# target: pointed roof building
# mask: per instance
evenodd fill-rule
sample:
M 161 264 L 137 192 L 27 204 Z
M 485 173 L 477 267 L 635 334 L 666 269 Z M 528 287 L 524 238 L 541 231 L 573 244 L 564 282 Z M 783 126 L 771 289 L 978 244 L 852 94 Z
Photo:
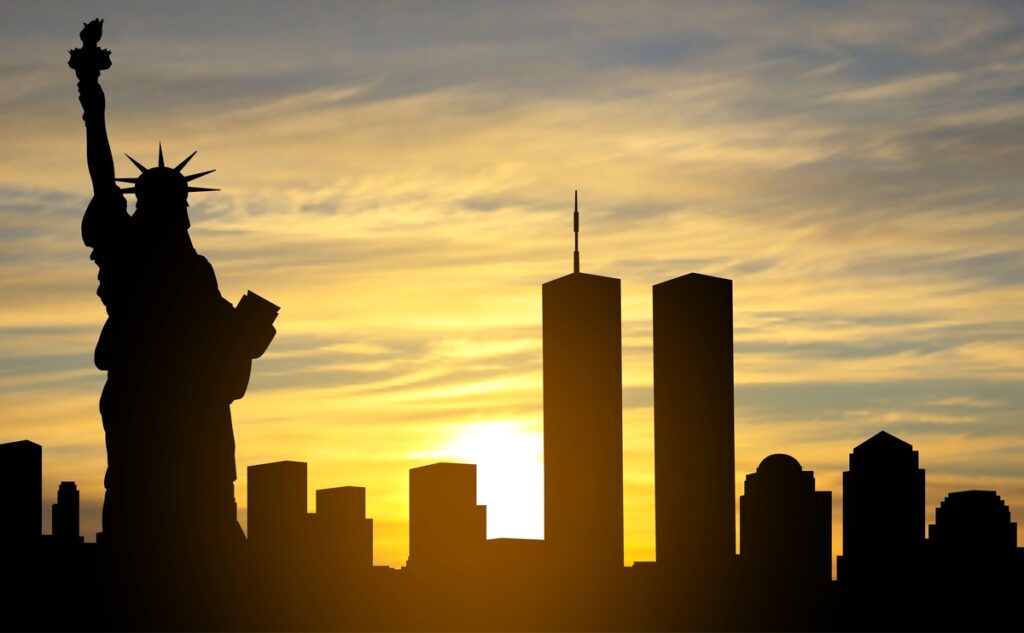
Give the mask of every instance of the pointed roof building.
M 925 471 L 919 467 L 919 455 L 912 445 L 883 430 L 854 448 L 849 457 L 849 470 L 843 473 L 843 553 L 838 562 L 838 580 L 865 586 L 907 582 L 918 567 L 917 558 L 924 543 L 925 505 Z

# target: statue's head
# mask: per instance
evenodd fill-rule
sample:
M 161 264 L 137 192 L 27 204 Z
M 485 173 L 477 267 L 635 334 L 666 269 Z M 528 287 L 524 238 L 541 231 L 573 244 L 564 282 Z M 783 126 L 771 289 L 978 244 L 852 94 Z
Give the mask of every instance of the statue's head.
M 120 191 L 136 193 L 137 203 L 134 219 L 148 231 L 158 234 L 168 234 L 179 231 L 187 231 L 190 225 L 187 212 L 188 203 L 187 198 L 189 192 L 218 191 L 214 189 L 189 186 L 191 181 L 214 171 L 210 170 L 190 175 L 184 175 L 180 172 L 196 153 L 194 152 L 173 168 L 165 167 L 161 145 L 158 156 L 158 163 L 156 167 L 147 168 L 130 156 L 127 156 L 140 171 L 139 177 L 131 178 L 117 178 L 116 181 L 132 183 L 132 187 Z

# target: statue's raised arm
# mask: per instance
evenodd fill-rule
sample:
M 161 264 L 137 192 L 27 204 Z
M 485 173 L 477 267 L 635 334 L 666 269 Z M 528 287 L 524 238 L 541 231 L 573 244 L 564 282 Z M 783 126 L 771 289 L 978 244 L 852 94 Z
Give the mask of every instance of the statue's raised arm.
M 80 35 L 83 47 L 70 50 L 69 66 L 75 70 L 78 80 L 79 99 L 83 108 L 83 116 L 87 132 L 87 160 L 95 196 L 108 195 L 118 191 L 114 179 L 114 166 L 105 123 L 105 96 L 98 82 L 101 71 L 109 69 L 111 65 L 109 50 L 99 48 L 98 43 L 102 35 L 103 20 L 96 19 L 84 25 Z

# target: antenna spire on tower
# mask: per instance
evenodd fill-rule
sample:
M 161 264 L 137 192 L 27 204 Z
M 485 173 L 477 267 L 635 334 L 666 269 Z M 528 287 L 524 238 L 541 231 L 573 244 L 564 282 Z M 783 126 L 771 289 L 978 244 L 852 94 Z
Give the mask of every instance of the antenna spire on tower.
M 573 216 L 574 238 L 574 247 L 573 260 L 574 266 L 573 273 L 580 273 L 579 245 L 579 224 L 578 201 L 578 190 L 574 190 L 574 212 Z

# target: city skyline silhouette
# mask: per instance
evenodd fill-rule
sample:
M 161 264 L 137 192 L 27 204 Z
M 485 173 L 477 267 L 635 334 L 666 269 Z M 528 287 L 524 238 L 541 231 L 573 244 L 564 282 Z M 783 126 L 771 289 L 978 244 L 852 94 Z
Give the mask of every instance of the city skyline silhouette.
M 1013 399 L 973 379 L 939 379 L 951 359 L 925 341 L 948 323 L 927 317 L 899 304 L 860 304 L 854 283 L 804 267 L 804 277 L 825 282 L 820 295 L 765 282 L 779 266 L 659 256 L 665 246 L 616 250 L 615 208 L 584 187 L 583 257 L 576 210 L 571 269 L 564 237 L 562 265 L 518 271 L 516 267 L 444 270 L 445 283 L 465 290 L 430 315 L 409 308 L 427 303 L 385 274 L 359 269 L 374 302 L 359 302 L 351 291 L 297 300 L 282 282 L 289 275 L 300 288 L 310 280 L 257 264 L 239 268 L 220 221 L 238 212 L 231 197 L 188 204 L 197 249 L 227 263 L 227 283 L 203 271 L 177 287 L 174 273 L 193 270 L 164 237 L 137 251 L 146 264 L 118 274 L 91 204 L 82 231 L 100 271 L 99 294 L 115 326 L 104 328 L 94 358 L 99 370 L 128 367 L 101 402 L 108 470 L 101 531 L 95 466 L 97 418 L 87 433 L 80 414 L 29 417 L 29 411 L 89 406 L 81 395 L 35 398 L 46 383 L 69 380 L 44 366 L 26 383 L 22 373 L 36 371 L 12 355 L 11 415 L 0 440 L 32 473 L 14 506 L 39 508 L 19 529 L 38 535 L 38 567 L 68 571 L 54 580 L 58 597 L 100 575 L 116 595 L 133 595 L 135 607 L 115 617 L 99 606 L 81 621 L 113 626 L 250 627 L 481 628 L 772 628 L 915 627 L 909 603 L 891 601 L 901 581 L 920 586 L 918 607 L 937 595 L 955 604 L 946 615 L 948 626 L 1001 626 L 1009 616 L 997 607 L 975 614 L 973 606 L 1012 595 L 1020 578 L 1012 431 Z M 173 188 L 161 169 L 181 174 L 189 161 L 175 136 L 167 163 L 162 139 L 155 168 L 129 157 L 126 193 L 140 197 L 132 222 L 145 235 L 162 236 L 184 216 L 168 214 L 157 224 L 145 192 Z M 990 373 L 1014 357 L 1017 320 L 991 330 L 965 331 L 973 358 L 960 354 L 962 375 Z M 848 321 L 804 314 L 811 338 L 777 347 L 797 312 L 763 312 L 764 299 L 789 294 L 858 313 Z M 888 314 L 867 329 L 902 331 L 904 352 L 889 339 L 845 351 L 827 340 L 872 310 Z M 428 356 L 411 343 L 433 326 L 489 315 L 472 329 L 432 330 L 433 349 L 449 348 L 448 359 L 408 371 Z M 53 319 L 77 319 L 73 312 L 52 312 L 8 342 L 30 351 L 53 336 Z M 275 256 L 275 243 L 290 246 L 302 223 L 280 222 L 280 236 L 236 241 L 246 251 Z M 205 288 L 253 328 L 237 328 L 187 295 Z M 520 298 L 488 306 L 488 296 L 518 297 L 524 281 L 533 286 L 534 327 L 509 335 L 531 310 Z M 283 342 L 264 356 L 278 307 L 245 289 L 250 286 L 284 306 Z M 148 287 L 144 309 L 120 313 L 120 287 Z M 113 175 L 88 138 L 94 187 Z M 551 251 L 552 241 L 520 241 L 494 253 L 500 261 L 516 248 Z M 337 348 L 336 374 L 303 349 Z M 344 249 L 309 255 L 314 277 L 318 259 L 345 267 Z M 232 366 L 235 350 L 254 362 L 253 384 Z M 77 446 L 51 434 L 55 424 L 79 425 Z M 269 599 L 242 618 L 243 588 Z M 568 224 L 565 210 L 535 226 L 543 234 Z M 77 393 L 100 394 L 92 375 L 79 370 Z M 153 390 L 152 372 L 188 377 Z M 457 505 L 433 511 L 458 480 Z M 134 62 L 115 48 L 113 76 Z M 274 482 L 284 464 L 294 474 L 283 489 Z M 742 250 L 721 233 L 707 245 Z M 347 339 L 315 338 L 351 324 Z M 392 325 L 367 337 L 367 318 Z M 222 162 L 200 157 L 198 178 Z M 916 382 L 898 379 L 885 389 L 885 376 L 917 373 Z M 657 606 L 674 589 L 683 597 L 671 608 Z M 374 370 L 344 375 L 353 358 Z M 308 318 L 324 308 L 336 310 L 332 322 Z M 290 500 L 284 524 L 275 503 L 282 494 Z M 446 250 L 458 262 L 459 240 L 451 233 Z M 390 595 L 409 608 L 392 613 L 383 597 Z M 352 216 L 354 228 L 372 217 L 371 207 Z M 601 607 L 580 615 L 572 606 L 596 601 Z M 692 239 L 674 214 L 671 233 Z M 43 268 L 24 283 L 57 278 Z M 225 439 L 233 425 L 242 455 Z M 757 541 L 758 534 L 775 532 L 793 536 Z M 855 601 L 876 605 L 848 616 Z M 193 403 L 173 414 L 163 403 Z M 499 598 L 518 595 L 519 612 Z M 161 568 L 144 586 L 133 580 Z M 84 91 L 86 130 L 93 119 Z M 1010 315 L 1016 294 L 1004 289 Z M 436 245 L 425 231 L 423 253 Z M 650 286 L 638 302 L 635 284 Z M 987 579 L 965 588 L 965 576 Z M 153 434 L 130 420 L 152 422 Z M 188 608 L 169 609 L 174 595 Z M 910 260 L 892 270 L 916 270 Z M 799 370 L 808 382 L 791 384 Z
M 839 490 L 848 446 L 882 428 L 913 438 L 932 474 L 927 506 L 936 507 L 945 490 L 973 488 L 994 475 L 1012 507 L 1020 504 L 1015 447 L 1022 403 L 1015 373 L 1019 336 L 1013 194 L 1000 166 L 1013 164 L 1012 132 L 986 134 L 949 114 L 981 117 L 1000 95 L 968 100 L 978 83 L 845 101 L 851 90 L 915 79 L 932 63 L 969 77 L 982 60 L 943 53 L 886 53 L 906 61 L 869 76 L 867 43 L 832 52 L 807 39 L 807 22 L 880 24 L 870 12 L 806 14 L 777 4 L 751 10 L 763 28 L 739 38 L 734 25 L 690 9 L 647 6 L 615 24 L 631 48 L 610 48 L 609 34 L 573 28 L 586 14 L 606 25 L 608 7 L 554 17 L 549 10 L 501 18 L 483 7 L 445 18 L 465 29 L 438 39 L 435 25 L 423 32 L 433 63 L 415 70 L 431 83 L 453 78 L 482 112 L 458 110 L 458 99 L 430 83 L 401 98 L 387 84 L 324 110 L 318 104 L 364 85 L 346 69 L 403 80 L 414 60 L 361 54 L 361 49 L 412 19 L 385 7 L 362 15 L 338 6 L 316 22 L 308 12 L 292 13 L 293 26 L 265 34 L 270 18 L 195 10 L 186 2 L 178 7 L 120 7 L 121 17 L 104 11 L 116 37 L 110 118 L 118 177 L 137 173 L 121 151 L 152 165 L 160 141 L 172 166 L 198 147 L 194 171 L 219 170 L 198 181 L 223 191 L 190 195 L 197 245 L 216 267 L 223 295 L 234 302 L 250 288 L 286 307 L 287 335 L 277 337 L 249 394 L 233 406 L 247 422 L 237 425 L 240 520 L 245 525 L 245 466 L 284 458 L 306 460 L 318 488 L 343 479 L 380 491 L 367 499 L 378 536 L 377 562 L 400 566 L 406 556 L 406 478 L 391 474 L 394 459 L 411 468 L 423 456 L 482 463 L 480 494 L 491 509 L 491 535 L 538 537 L 542 534 L 540 284 L 570 271 L 567 194 L 579 187 L 584 214 L 583 271 L 622 279 L 624 479 L 626 561 L 654 556 L 653 424 L 649 286 L 691 270 L 735 280 L 737 488 L 768 452 L 791 452 L 831 490 Z M 67 35 L 91 17 L 71 6 L 46 18 L 32 11 L 10 11 L 9 57 L 34 77 L 8 76 L 28 93 L 6 105 L 3 131 L 17 151 L 0 158 L 10 212 L 4 216 L 5 269 L 5 440 L 30 436 L 48 447 L 45 492 L 50 504 L 61 480 L 78 481 L 86 538 L 99 531 L 105 448 L 96 434 L 92 359 L 99 320 L 93 273 L 80 265 L 78 223 L 88 185 L 81 163 L 80 104 L 65 99 Z M 983 23 L 1000 13 L 982 6 L 904 11 L 881 24 L 911 29 L 903 42 L 917 42 L 925 25 Z M 543 71 L 507 54 L 532 32 L 524 29 L 498 38 L 494 29 L 539 14 L 573 37 L 530 41 L 528 47 L 550 57 Z M 714 58 L 661 48 L 655 59 L 623 55 L 663 41 L 642 29 L 641 15 L 657 16 L 667 38 L 706 48 L 693 29 L 720 37 Z M 597 62 L 610 56 L 640 77 L 660 77 L 608 111 L 615 72 Z M 781 41 L 800 42 L 817 56 L 791 59 L 794 65 L 755 71 L 757 58 L 776 59 Z M 471 37 L 490 51 L 467 69 L 440 54 Z M 477 84 L 499 61 L 515 72 L 509 85 Z M 556 89 L 525 80 L 549 81 L 580 62 L 584 69 Z M 862 156 L 869 147 L 899 148 L 914 160 Z M 938 139 L 959 139 L 961 154 L 923 149 Z M 515 471 L 530 471 L 531 483 L 520 490 L 501 483 Z M 489 134 L 498 134 L 505 152 L 482 156 Z M 575 126 L 553 125 L 564 109 L 583 114 Z M 530 104 L 529 116 L 508 118 L 509 102 Z M 398 54 L 423 41 L 386 38 Z M 717 114 L 703 112 L 700 89 L 715 97 Z M 278 39 L 299 32 L 307 46 L 289 47 Z M 707 85 L 706 71 L 741 82 Z M 129 66 L 148 74 L 147 84 L 128 79 Z M 201 54 L 213 37 L 224 43 L 216 55 Z M 409 130 L 407 104 L 425 123 Z M 443 148 L 431 142 L 432 129 L 447 134 Z M 769 18 L 773 13 L 800 19 L 784 25 Z M 835 524 L 833 550 L 841 551 L 841 526 Z M 253 72 L 261 76 L 257 93 L 245 81 Z M 338 53 L 328 59 L 308 48 L 313 45 Z M 276 67 L 297 83 L 274 81 Z M 806 424 L 823 431 L 806 443 Z M 989 62 L 1001 59 L 978 38 Z M 641 103 L 663 116 L 638 115 Z M 402 383 L 402 401 L 386 396 Z M 182 23 L 201 13 L 205 26 Z M 218 72 L 234 79 L 209 85 Z M 750 119 L 748 105 L 768 110 Z
M 148 557 L 151 567 L 122 566 L 109 538 L 87 545 L 78 533 L 78 492 L 73 481 L 60 483 L 52 536 L 40 533 L 42 463 L 40 445 L 25 440 L 0 445 L 1 502 L 8 510 L 3 543 L 13 572 L 26 581 L 44 568 L 55 582 L 33 581 L 11 589 L 17 607 L 6 609 L 6 624 L 19 628 L 211 629 L 412 630 L 663 630 L 827 630 L 958 629 L 1004 630 L 1017 620 L 1008 608 L 1024 583 L 1024 547 L 1018 547 L 1016 523 L 1002 498 L 992 490 L 952 491 L 946 496 L 922 539 L 924 472 L 911 445 L 882 430 L 852 450 L 844 484 L 844 533 L 849 543 L 837 582 L 831 579 L 831 491 L 816 490 L 814 475 L 788 454 L 769 454 L 746 480 L 740 498 L 740 547 L 726 556 L 680 559 L 675 552 L 664 560 L 612 566 L 604 552 L 621 553 L 621 542 L 593 537 L 571 541 L 486 538 L 486 506 L 478 505 L 476 464 L 438 462 L 410 469 L 410 558 L 401 570 L 373 564 L 372 518 L 366 517 L 366 488 L 343 486 L 317 490 L 315 511 L 307 510 L 307 463 L 288 461 L 249 466 L 251 530 L 244 551 L 232 558 L 210 551 L 188 587 L 160 580 L 174 569 Z M 34 611 L 40 582 L 71 609 L 42 617 Z M 578 491 L 612 503 L 622 488 L 595 490 L 586 478 L 577 478 Z M 186 541 L 176 545 L 160 540 L 176 556 L 188 557 L 201 542 Z M 921 614 L 921 608 L 936 597 L 952 601 L 938 614 Z M 157 583 L 158 595 L 124 585 L 126 572 L 130 583 Z M 692 503 L 691 519 L 701 521 L 700 503 Z M 693 538 L 691 533 L 670 531 L 662 537 Z M 556 463 L 549 472 L 565 478 L 564 466 Z M 584 531 L 592 527 L 573 516 Z

